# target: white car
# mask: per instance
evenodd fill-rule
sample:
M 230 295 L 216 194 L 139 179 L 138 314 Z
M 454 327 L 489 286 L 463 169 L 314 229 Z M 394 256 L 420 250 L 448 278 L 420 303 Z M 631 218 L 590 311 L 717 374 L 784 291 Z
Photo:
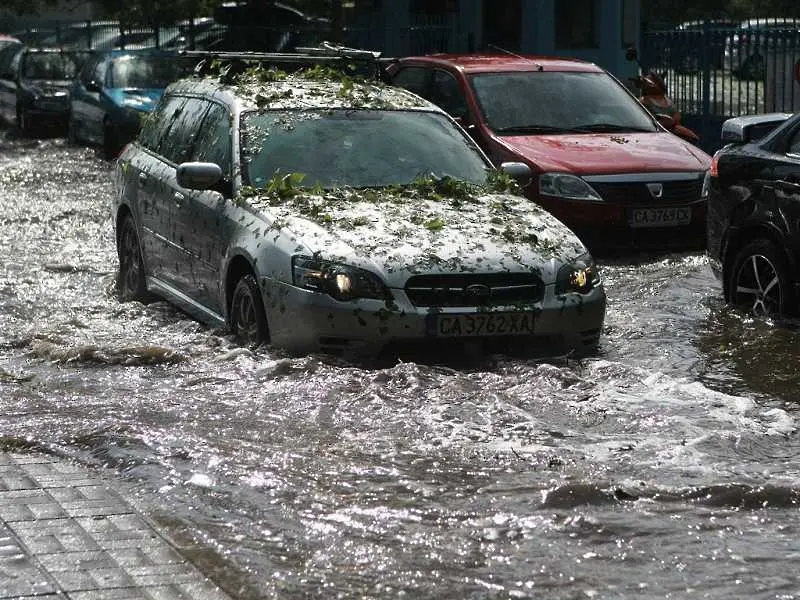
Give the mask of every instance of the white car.
M 119 258 L 119 291 L 123 300 L 144 299 L 154 292 L 208 323 L 228 326 L 244 343 L 270 343 L 297 353 L 316 352 L 374 357 L 413 346 L 461 347 L 470 339 L 489 349 L 520 348 L 555 354 L 593 349 L 599 341 L 607 299 L 595 263 L 583 243 L 563 224 L 514 190 L 516 185 L 509 175 L 495 170 L 475 143 L 439 108 L 404 90 L 316 68 L 292 75 L 263 68 L 228 79 L 220 76 L 188 78 L 170 86 L 138 137 L 116 161 L 114 217 Z M 522 179 L 531 177 L 527 166 L 513 163 L 504 168 Z
M 725 43 L 722 68 L 744 79 L 764 80 L 766 64 L 766 55 L 771 52 L 779 51 L 783 48 L 796 49 L 798 37 L 800 33 L 800 19 L 792 18 L 759 18 L 743 21 L 735 31 L 728 36 Z

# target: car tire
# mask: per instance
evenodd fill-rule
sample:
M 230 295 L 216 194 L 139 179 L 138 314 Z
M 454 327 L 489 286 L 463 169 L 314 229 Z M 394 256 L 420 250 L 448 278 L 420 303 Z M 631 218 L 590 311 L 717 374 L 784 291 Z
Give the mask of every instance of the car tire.
M 786 260 L 780 249 L 772 242 L 765 240 L 758 240 L 745 245 L 736 256 L 727 283 L 728 298 L 731 304 L 739 307 L 754 316 L 770 318 L 788 315 L 795 312 L 795 295 Z
M 24 135 L 28 135 L 32 133 L 32 129 L 30 119 L 25 108 L 23 107 L 17 107 L 17 126 L 20 134 Z
M 119 269 L 117 279 L 117 290 L 120 298 L 123 302 L 132 301 L 146 302 L 150 298 L 146 284 L 144 263 L 138 233 L 133 218 L 128 214 L 123 219 L 119 227 L 117 238 L 117 247 L 119 262 Z
M 254 275 L 249 274 L 242 277 L 235 286 L 231 300 L 229 324 L 232 332 L 237 339 L 248 345 L 265 343 L 269 342 L 269 331 L 265 312 L 260 291 Z

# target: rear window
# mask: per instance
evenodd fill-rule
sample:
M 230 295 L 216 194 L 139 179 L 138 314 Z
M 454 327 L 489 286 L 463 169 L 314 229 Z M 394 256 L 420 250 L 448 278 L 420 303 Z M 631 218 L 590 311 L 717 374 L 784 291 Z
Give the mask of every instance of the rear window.
M 109 86 L 113 88 L 140 88 L 161 89 L 165 88 L 171 83 L 192 73 L 197 61 L 188 57 L 170 56 L 148 56 L 125 55 L 115 57 L 111 63 L 110 79 Z

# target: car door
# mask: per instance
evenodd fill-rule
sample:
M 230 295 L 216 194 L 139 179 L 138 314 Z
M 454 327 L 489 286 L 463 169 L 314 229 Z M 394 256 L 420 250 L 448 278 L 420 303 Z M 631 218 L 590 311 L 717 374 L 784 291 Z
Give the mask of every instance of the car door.
M 796 124 L 793 132 L 790 133 L 787 141 L 785 155 L 778 154 L 779 158 L 777 162 L 773 167 L 774 179 L 774 191 L 776 203 L 784 218 L 790 232 L 797 234 L 800 229 L 800 124 Z
M 18 84 L 17 81 L 17 73 L 22 53 L 22 45 L 14 45 L 0 50 L 0 117 L 8 123 L 13 123 L 16 119 L 17 93 Z
M 184 230 L 186 234 L 184 241 L 185 248 L 193 262 L 194 284 L 192 295 L 198 302 L 219 314 L 223 314 L 224 292 L 222 285 L 223 264 L 235 225 L 232 216 L 232 117 L 224 105 L 213 102 L 206 113 L 194 142 L 192 153 L 188 160 L 218 164 L 222 170 L 222 181 L 211 190 L 182 190 L 187 199 L 185 213 L 188 218 Z
M 202 288 L 194 251 L 195 222 L 198 217 L 194 212 L 196 205 L 189 201 L 190 191 L 183 188 L 177 183 L 176 170 L 178 165 L 189 160 L 199 125 L 210 106 L 209 102 L 200 98 L 188 97 L 181 104 L 178 95 L 169 99 L 175 104 L 166 108 L 171 111 L 169 123 L 158 142 L 159 161 L 152 167 L 147 184 L 152 191 L 153 229 L 157 236 L 157 241 L 164 249 L 165 262 L 160 267 L 161 277 L 179 292 L 197 301 L 198 297 L 197 290 Z
M 179 286 L 178 272 L 183 257 L 175 242 L 175 205 L 170 195 L 169 178 L 175 174 L 169 160 L 162 155 L 166 147 L 165 140 L 182 111 L 188 98 L 181 96 L 169 96 L 163 98 L 139 136 L 138 145 L 143 151 L 134 151 L 123 157 L 126 186 L 129 190 L 129 196 L 136 196 L 129 200 L 135 208 L 135 212 L 139 225 L 143 253 L 148 274 L 171 287 Z
M 71 117 L 78 137 L 93 143 L 103 143 L 103 120 L 105 116 L 104 100 L 102 89 L 107 76 L 109 59 L 106 55 L 101 55 L 87 61 L 76 79 L 72 92 L 71 103 Z

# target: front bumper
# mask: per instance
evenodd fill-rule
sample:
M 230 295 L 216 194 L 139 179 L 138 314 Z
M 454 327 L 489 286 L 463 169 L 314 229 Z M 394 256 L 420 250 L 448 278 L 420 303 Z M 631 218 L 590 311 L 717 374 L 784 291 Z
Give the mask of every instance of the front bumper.
M 556 199 L 548 200 L 536 200 L 545 208 L 574 231 L 595 256 L 618 252 L 643 251 L 679 251 L 700 250 L 705 248 L 706 236 L 707 203 L 705 198 L 682 204 L 680 208 L 688 208 L 691 212 L 691 219 L 687 224 L 662 226 L 633 226 L 632 221 L 632 211 L 639 207 L 629 204 L 624 205 L 608 202 L 596 202 Z M 658 208 L 671 209 L 675 206 L 652 203 L 640 208 Z
M 534 331 L 533 335 L 438 337 L 429 325 L 436 314 L 427 308 L 414 307 L 402 290 L 392 290 L 396 306 L 391 311 L 384 301 L 364 299 L 350 302 L 339 302 L 326 295 L 309 291 L 265 278 L 261 283 L 272 343 L 295 353 L 320 352 L 378 358 L 390 353 L 419 350 L 431 351 L 478 344 L 487 350 L 502 351 L 506 347 L 518 351 L 554 356 L 569 352 L 589 352 L 598 344 L 605 314 L 606 298 L 602 285 L 584 295 L 574 293 L 556 297 L 552 285 L 547 286 L 543 300 L 525 308 L 534 315 Z M 482 314 L 486 310 L 471 307 L 441 309 L 441 314 Z M 522 310 L 517 306 L 507 312 Z M 497 312 L 506 312 L 500 309 L 492 309 Z

